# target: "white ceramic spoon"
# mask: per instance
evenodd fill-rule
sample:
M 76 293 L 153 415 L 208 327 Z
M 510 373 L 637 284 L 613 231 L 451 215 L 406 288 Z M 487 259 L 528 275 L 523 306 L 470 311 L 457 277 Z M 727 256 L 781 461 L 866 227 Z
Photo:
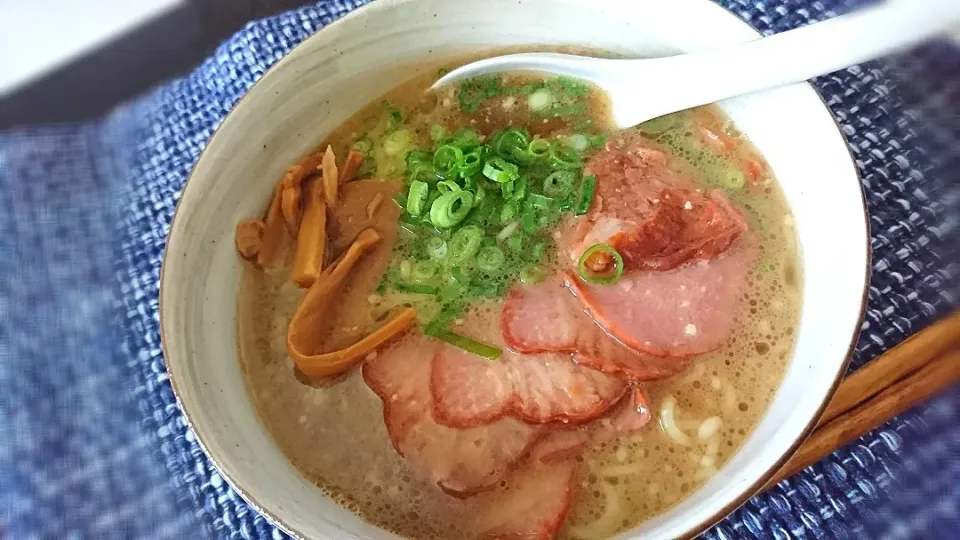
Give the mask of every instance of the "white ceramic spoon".
M 803 81 L 901 50 L 956 27 L 960 26 L 960 0 L 888 0 L 877 5 L 821 22 L 742 44 L 721 47 L 713 50 L 656 59 L 599 59 L 565 54 L 539 53 L 512 54 L 478 61 L 453 70 L 435 83 L 432 88 L 473 76 L 506 71 L 541 71 L 592 81 L 607 92 L 613 105 L 614 120 L 621 127 L 629 127 L 666 114 L 752 92 Z

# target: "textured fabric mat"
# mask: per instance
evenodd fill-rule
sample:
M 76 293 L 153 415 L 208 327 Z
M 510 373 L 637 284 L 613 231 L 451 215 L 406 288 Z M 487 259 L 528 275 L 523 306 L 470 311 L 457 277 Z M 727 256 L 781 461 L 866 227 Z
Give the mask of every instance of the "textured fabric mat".
M 90 125 L 22 130 L 0 135 L 0 538 L 279 538 L 285 536 L 249 507 L 224 482 L 197 445 L 174 400 L 162 359 L 157 316 L 159 268 L 168 226 L 184 180 L 208 138 L 240 96 L 287 50 L 363 1 L 331 1 L 249 24 L 190 74 Z M 869 201 L 874 259 L 868 311 L 851 369 L 858 368 L 958 305 L 957 211 L 960 198 L 960 51 L 941 41 L 901 57 L 851 68 L 815 81 L 848 137 Z M 710 538 L 952 538 L 960 528 L 960 392 L 955 390 L 896 419 L 751 501 L 705 534 Z M 723 5 L 768 34 L 833 16 L 856 4 L 838 0 L 721 0 Z

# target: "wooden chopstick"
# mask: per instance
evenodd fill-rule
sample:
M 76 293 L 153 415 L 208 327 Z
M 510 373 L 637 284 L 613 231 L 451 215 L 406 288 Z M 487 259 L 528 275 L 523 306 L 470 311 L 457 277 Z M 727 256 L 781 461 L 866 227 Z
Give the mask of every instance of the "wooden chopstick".
M 894 417 L 925 401 L 960 381 L 960 310 L 912 337 L 862 368 L 843 381 L 822 416 L 817 428 L 790 459 L 765 486 L 763 490 L 817 462 L 837 449 L 855 440 Z
M 822 415 L 818 425 L 823 425 L 868 399 L 893 383 L 919 369 L 954 345 L 960 343 L 960 310 L 916 334 L 846 378 Z

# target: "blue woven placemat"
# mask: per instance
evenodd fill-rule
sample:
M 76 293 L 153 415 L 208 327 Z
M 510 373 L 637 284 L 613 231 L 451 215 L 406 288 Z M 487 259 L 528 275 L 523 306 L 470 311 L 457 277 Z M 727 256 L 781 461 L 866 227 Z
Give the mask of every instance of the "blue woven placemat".
M 329 1 L 248 25 L 191 74 L 89 125 L 22 130 L 0 135 L 0 538 L 259 538 L 284 537 L 225 484 L 195 441 L 175 403 L 162 360 L 157 315 L 159 269 L 167 229 L 184 180 L 208 138 L 240 96 L 284 53 L 326 24 L 365 1 Z M 957 219 L 960 197 L 960 51 L 941 41 L 904 56 L 846 70 L 815 81 L 847 135 L 867 190 L 873 238 L 874 264 L 867 317 L 851 369 L 859 367 L 958 305 Z M 953 538 L 960 528 L 960 391 L 955 390 L 889 423 L 746 504 L 705 535 L 710 538 Z M 722 4 L 765 32 L 777 32 L 833 16 L 859 3 L 836 0 L 721 0 Z

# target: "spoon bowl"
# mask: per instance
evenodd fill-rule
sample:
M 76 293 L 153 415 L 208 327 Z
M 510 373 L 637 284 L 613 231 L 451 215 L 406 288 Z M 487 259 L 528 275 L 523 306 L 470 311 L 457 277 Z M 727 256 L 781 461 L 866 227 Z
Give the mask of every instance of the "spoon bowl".
M 480 60 L 455 69 L 438 80 L 432 89 L 471 77 L 507 71 L 526 71 L 543 72 L 590 81 L 606 91 L 611 100 L 613 119 L 620 128 L 627 128 L 663 115 L 741 95 L 803 81 L 904 49 L 960 26 L 960 0 L 889 0 L 880 4 L 822 22 L 749 42 L 715 49 L 663 58 L 645 59 L 606 59 L 556 53 L 532 53 L 512 54 Z

